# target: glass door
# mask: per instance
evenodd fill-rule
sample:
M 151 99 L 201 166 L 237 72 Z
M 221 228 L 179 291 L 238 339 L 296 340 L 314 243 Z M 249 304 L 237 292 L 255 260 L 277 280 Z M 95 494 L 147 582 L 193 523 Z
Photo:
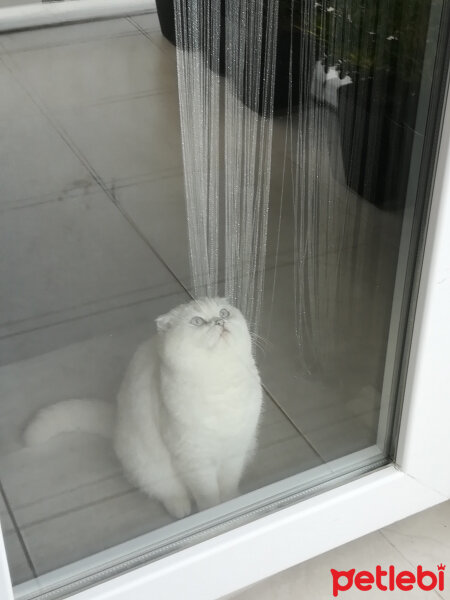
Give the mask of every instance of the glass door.
M 0 299 L 0 519 L 15 599 L 64 598 L 84 591 L 86 600 L 96 587 L 121 575 L 131 587 L 146 567 L 156 574 L 159 564 L 228 534 L 229 548 L 240 531 L 257 532 L 260 522 L 316 505 L 324 493 L 345 498 L 355 517 L 349 536 L 362 532 L 356 491 L 367 476 L 376 488 L 397 461 L 402 408 L 424 246 L 447 92 L 449 11 L 440 0 L 356 2 L 270 1 L 254 12 L 254 3 L 243 0 L 230 6 L 211 0 L 191 2 L 191 14 L 181 0 L 157 4 L 159 12 L 0 35 L 1 286 Z M 222 355 L 202 331 L 224 329 Z M 439 497 L 423 493 L 410 508 L 418 510 Z M 222 466 L 241 462 L 224 484 Z M 303 529 L 320 538 L 313 521 L 304 516 Z M 337 526 L 328 543 L 345 539 Z M 104 597 L 121 592 L 113 580 Z M 235 573 L 234 588 L 249 581 Z M 180 376 L 190 393 L 174 385 Z M 196 48 L 192 31 L 203 32 Z

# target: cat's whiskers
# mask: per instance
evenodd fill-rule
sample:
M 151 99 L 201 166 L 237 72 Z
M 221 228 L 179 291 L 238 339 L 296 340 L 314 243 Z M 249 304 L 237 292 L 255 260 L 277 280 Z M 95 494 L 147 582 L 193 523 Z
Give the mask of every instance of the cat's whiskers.
M 266 349 L 259 340 L 252 340 L 252 346 L 260 351 L 265 354 L 266 350 Z
M 250 335 L 253 343 L 258 344 L 260 344 L 261 349 L 263 349 L 267 346 L 272 348 L 273 347 L 273 343 L 269 340 L 254 332 L 250 332 Z

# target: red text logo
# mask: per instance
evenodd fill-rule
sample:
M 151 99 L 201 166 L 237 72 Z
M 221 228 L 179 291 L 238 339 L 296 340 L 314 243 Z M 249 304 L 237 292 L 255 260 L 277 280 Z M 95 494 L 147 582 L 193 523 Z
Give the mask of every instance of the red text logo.
M 429 591 L 437 589 L 440 591 L 444 591 L 444 577 L 445 565 L 441 564 L 437 566 L 437 572 L 423 569 L 422 565 L 417 566 L 416 572 L 408 571 L 401 571 L 397 573 L 393 564 L 384 569 L 379 565 L 376 566 L 375 573 L 368 571 L 362 571 L 356 572 L 355 568 L 347 571 L 338 571 L 331 568 L 333 597 L 337 597 L 340 592 L 344 592 L 354 587 L 362 591 L 369 591 L 375 588 L 382 591 L 391 591 L 396 590 L 409 591 L 414 588 L 418 588 L 424 591 Z

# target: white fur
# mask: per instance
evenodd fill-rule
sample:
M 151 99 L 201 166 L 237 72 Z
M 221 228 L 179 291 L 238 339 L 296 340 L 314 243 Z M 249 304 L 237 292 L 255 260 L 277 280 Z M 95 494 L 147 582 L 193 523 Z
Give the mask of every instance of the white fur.
M 105 437 L 111 437 L 113 431 L 114 417 L 114 409 L 111 404 L 100 400 L 78 399 L 72 399 L 57 403 L 41 410 L 27 427 L 24 433 L 24 440 L 27 446 L 32 446 L 46 442 L 56 435 L 67 432 L 80 431 L 101 435 Z
M 139 347 L 130 363 L 118 394 L 117 411 L 113 434 L 115 450 L 127 474 L 134 483 L 149 495 L 161 501 L 171 515 L 180 518 L 190 513 L 192 499 L 200 510 L 231 498 L 238 493 L 238 483 L 255 446 L 257 426 L 261 410 L 262 393 L 259 375 L 251 352 L 251 340 L 244 317 L 223 298 L 197 300 L 180 306 L 157 319 L 157 335 Z M 48 440 L 57 433 L 78 429 L 104 435 L 108 433 L 112 418 L 105 402 L 86 400 L 69 400 L 41 411 L 25 432 L 25 440 L 30 445 Z M 204 321 L 200 326 L 192 323 L 194 317 L 201 317 Z M 230 315 L 221 319 L 220 312 L 224 308 Z

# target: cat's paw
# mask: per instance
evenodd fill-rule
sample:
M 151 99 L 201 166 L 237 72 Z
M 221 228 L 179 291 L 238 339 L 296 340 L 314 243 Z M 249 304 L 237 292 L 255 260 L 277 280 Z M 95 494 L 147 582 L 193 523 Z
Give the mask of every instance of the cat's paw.
M 180 519 L 187 516 L 191 513 L 191 501 L 187 495 L 177 495 L 176 497 L 172 497 L 164 500 L 164 505 L 169 514 L 175 518 Z

